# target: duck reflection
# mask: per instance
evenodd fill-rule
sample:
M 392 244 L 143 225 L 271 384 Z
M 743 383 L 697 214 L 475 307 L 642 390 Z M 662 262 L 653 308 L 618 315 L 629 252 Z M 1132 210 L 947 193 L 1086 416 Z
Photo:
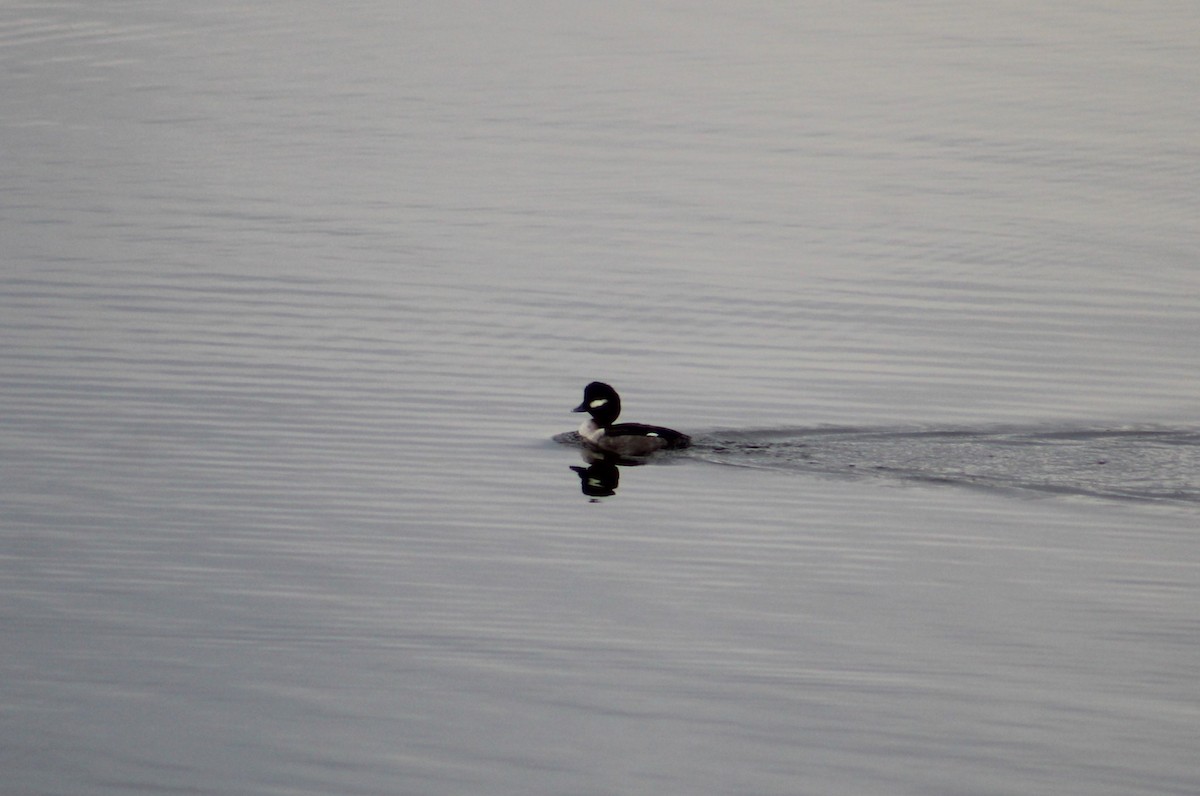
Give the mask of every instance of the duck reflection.
M 582 493 L 594 501 L 615 495 L 619 482 L 619 468 L 614 462 L 597 462 L 585 467 L 581 466 L 572 466 L 571 469 L 580 477 Z
M 621 466 L 641 466 L 646 460 L 621 457 L 584 448 L 580 454 L 587 466 L 571 466 L 571 470 L 579 476 L 582 493 L 594 502 L 602 498 L 614 496 L 619 485 Z
M 598 450 L 591 446 L 576 432 L 566 432 L 553 436 L 554 442 L 578 448 L 581 458 L 586 466 L 571 466 L 570 468 L 579 478 L 582 493 L 596 503 L 599 499 L 614 496 L 619 485 L 621 467 L 635 467 L 649 464 L 656 460 L 657 456 L 623 456 L 610 452 Z

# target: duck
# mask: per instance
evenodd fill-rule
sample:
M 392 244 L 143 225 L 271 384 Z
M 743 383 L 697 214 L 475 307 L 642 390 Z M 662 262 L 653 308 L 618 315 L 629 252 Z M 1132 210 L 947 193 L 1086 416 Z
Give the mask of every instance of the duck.
M 583 401 L 571 411 L 588 413 L 590 417 L 581 424 L 578 433 L 585 443 L 594 450 L 624 457 L 644 457 L 659 451 L 682 449 L 690 446 L 691 438 L 687 435 L 669 428 L 635 423 L 614 424 L 621 411 L 621 400 L 616 390 L 607 383 L 593 381 L 584 388 Z

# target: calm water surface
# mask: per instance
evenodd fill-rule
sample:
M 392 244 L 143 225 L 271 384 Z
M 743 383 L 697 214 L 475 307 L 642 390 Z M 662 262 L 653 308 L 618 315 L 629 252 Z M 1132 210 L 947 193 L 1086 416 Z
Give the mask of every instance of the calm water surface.
M 544 4 L 129 3 L 9 4 L 0 10 L 0 227 L 6 255 L 0 282 L 0 753 L 7 794 L 911 793 L 1192 794 L 1200 790 L 1200 345 L 1200 104 L 1200 13 L 1185 4 L 1007 3 L 1000 7 L 607 4 L 584 10 Z M 581 450 L 564 443 L 583 384 L 598 378 L 621 389 L 628 419 L 674 426 L 697 437 L 695 449 L 642 466 L 605 470 L 607 497 L 586 494 Z

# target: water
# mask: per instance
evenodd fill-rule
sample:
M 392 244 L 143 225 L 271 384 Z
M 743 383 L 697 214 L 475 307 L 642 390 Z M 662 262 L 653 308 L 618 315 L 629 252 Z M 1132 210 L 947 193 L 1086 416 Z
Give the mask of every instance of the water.
M 978 793 L 1196 793 L 1200 606 L 1197 410 L 1200 320 L 1197 11 L 1174 5 L 1143 13 L 1097 4 L 783 8 L 776 6 L 353 4 L 166 4 L 10 4 L 1 9 L 0 308 L 0 745 L 7 793 Z M 673 426 L 696 436 L 695 449 L 617 472 L 613 495 L 584 495 L 580 450 L 556 441 L 579 421 L 569 410 L 593 378 L 621 389 L 627 419 Z

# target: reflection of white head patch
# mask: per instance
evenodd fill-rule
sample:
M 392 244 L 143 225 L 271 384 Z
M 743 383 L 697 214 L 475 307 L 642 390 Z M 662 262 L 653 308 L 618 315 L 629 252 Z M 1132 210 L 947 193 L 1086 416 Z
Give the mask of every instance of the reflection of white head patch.
M 598 408 L 608 403 L 608 398 L 601 398 L 593 400 L 589 404 L 589 408 Z

